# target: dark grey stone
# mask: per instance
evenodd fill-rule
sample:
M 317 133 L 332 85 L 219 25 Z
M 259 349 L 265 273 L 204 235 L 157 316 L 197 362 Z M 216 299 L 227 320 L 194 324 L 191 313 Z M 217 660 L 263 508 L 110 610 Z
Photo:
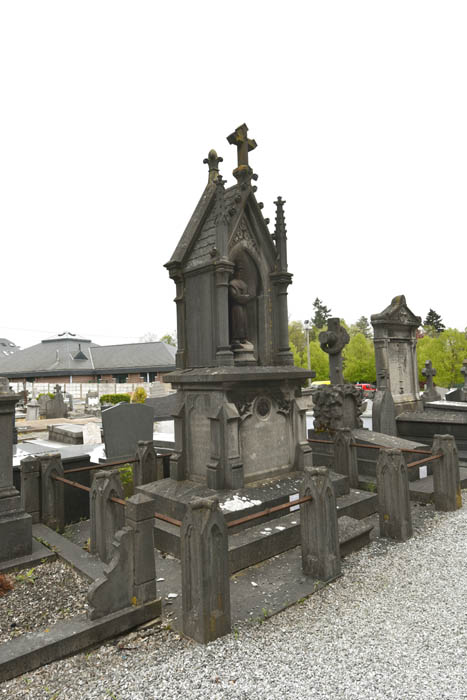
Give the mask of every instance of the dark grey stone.
M 150 397 L 145 400 L 145 404 L 151 406 L 154 412 L 154 421 L 161 421 L 172 420 L 174 412 L 176 411 L 178 398 L 176 392 L 165 396 Z
M 307 467 L 304 471 L 304 477 L 300 494 L 300 498 L 311 497 L 310 501 L 301 504 L 300 509 L 301 542 L 302 554 L 302 565 L 304 573 L 320 580 L 327 581 L 339 576 L 341 572 L 341 566 L 337 518 L 335 497 L 327 467 Z
M 123 488 L 118 471 L 100 470 L 95 472 L 89 496 L 90 502 L 91 535 L 90 540 L 90 552 L 98 555 L 102 561 L 108 563 L 114 554 L 113 541 L 116 534 L 125 524 L 124 506 L 110 500 L 113 496 L 122 500 L 124 496 Z
M 64 483 L 57 480 L 54 477 L 64 477 L 64 471 L 60 455 L 57 453 L 50 453 L 40 456 L 40 478 L 41 500 L 41 522 L 51 528 L 62 532 L 65 524 L 64 505 Z
M 150 483 L 163 478 L 163 465 L 162 458 L 158 458 L 155 451 L 153 441 L 139 441 L 136 456 L 137 460 L 133 465 L 133 483 L 135 487 L 143 484 Z
M 451 435 L 434 435 L 432 450 L 433 454 L 442 454 L 442 459 L 434 461 L 433 473 L 435 509 L 443 511 L 453 511 L 462 507 L 462 499 L 460 481 L 458 453 L 454 437 Z
M 361 417 L 364 409 L 363 402 L 363 391 L 359 388 L 352 384 L 336 384 L 332 385 L 319 385 L 313 395 L 314 413 L 314 426 L 317 431 L 330 430 L 335 430 L 341 428 L 348 428 L 352 429 L 364 427 Z
M 130 456 L 135 457 L 139 440 L 150 441 L 153 437 L 153 411 L 151 407 L 144 404 L 121 403 L 102 412 L 102 421 L 106 454 L 108 459 Z
M 372 410 L 372 431 L 379 433 L 396 436 L 397 435 L 396 416 L 394 401 L 390 390 L 386 388 L 376 390 L 373 401 Z
M 333 467 L 334 471 L 346 475 L 349 479 L 350 486 L 353 488 L 358 488 L 359 484 L 357 452 L 355 447 L 353 447 L 353 441 L 352 431 L 348 428 L 340 428 L 336 430 L 334 438 L 334 454 Z
M 413 533 L 411 516 L 407 470 L 407 466 L 400 450 L 393 449 L 380 450 L 377 466 L 377 487 L 379 503 L 379 523 L 381 536 L 403 541 L 409 539 Z
M 319 340 L 321 349 L 329 355 L 330 379 L 332 385 L 338 385 L 344 383 L 342 367 L 342 351 L 349 342 L 350 338 L 345 328 L 341 326 L 339 318 L 329 318 L 327 330 L 319 333 Z
M 181 530 L 181 565 L 182 579 L 183 633 L 201 643 L 205 644 L 230 632 L 231 625 L 229 568 L 227 527 L 217 499 L 194 499 L 190 502 Z
M 69 423 L 67 424 L 59 424 L 47 426 L 48 430 L 48 438 L 50 441 L 61 442 L 67 444 L 83 444 L 83 426 L 78 424 Z

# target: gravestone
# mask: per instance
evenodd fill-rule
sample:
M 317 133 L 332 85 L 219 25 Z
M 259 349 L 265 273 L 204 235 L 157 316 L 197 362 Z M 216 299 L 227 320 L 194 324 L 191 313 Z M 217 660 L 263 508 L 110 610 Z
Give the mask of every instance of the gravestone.
M 46 394 L 42 394 L 42 395 L 38 397 L 39 409 L 39 413 L 41 418 L 46 416 L 46 411 L 47 403 L 50 399 L 50 397 Z
M 140 440 L 149 441 L 153 439 L 153 408 L 144 404 L 132 404 L 123 402 L 102 412 L 102 422 L 106 455 L 107 459 L 134 457 Z
M 441 400 L 441 396 L 434 386 L 433 378 L 436 374 L 436 369 L 432 368 L 432 363 L 429 359 L 425 362 L 425 366 L 422 370 L 422 374 L 426 379 L 426 385 L 425 390 L 422 395 L 422 400 L 424 404 L 430 401 L 434 401 Z
M 387 387 L 391 392 L 394 401 L 396 416 L 403 412 L 421 410 L 422 404 L 419 393 L 418 370 L 416 352 L 416 332 L 421 323 L 421 318 L 414 315 L 408 307 L 404 296 L 400 295 L 394 298 L 389 306 L 380 313 L 371 316 L 371 321 L 374 331 L 374 340 L 377 381 L 384 375 Z
M 25 513 L 21 506 L 21 499 L 19 493 L 13 484 L 13 438 L 15 406 L 20 396 L 10 391 L 8 379 L 0 376 L 0 562 L 28 555 L 32 552 L 32 519 L 30 515 Z
M 359 428 L 364 426 L 360 417 L 363 412 L 363 391 L 352 384 L 345 384 L 343 379 L 342 364 L 342 350 L 349 341 L 349 336 L 346 330 L 340 324 L 340 318 L 330 318 L 328 322 L 328 330 L 320 333 L 319 338 L 321 349 L 329 355 L 329 361 L 331 385 L 319 385 L 313 395 L 314 415 L 314 430 L 332 430 L 344 428 Z
M 446 401 L 454 402 L 458 402 L 467 401 L 467 359 L 464 359 L 463 364 L 460 370 L 464 377 L 464 386 L 460 388 L 456 388 L 451 390 L 446 393 L 445 398 Z
M 99 396 L 98 391 L 88 391 L 85 398 L 85 412 L 92 411 L 100 407 Z
M 40 405 L 38 401 L 34 398 L 27 404 L 26 411 L 26 420 L 38 420 L 40 417 Z
M 372 431 L 396 436 L 397 432 L 395 408 L 394 402 L 391 391 L 388 388 L 386 382 L 386 370 L 382 369 L 380 371 L 378 385 L 373 401 L 372 410 Z
M 66 417 L 68 413 L 67 406 L 64 399 L 61 389 L 60 385 L 57 384 L 55 387 L 55 393 L 52 399 L 48 398 L 46 402 L 46 418 L 50 419 L 61 418 Z
M 199 204 L 166 267 L 176 284 L 177 338 L 176 370 L 163 378 L 178 391 L 174 413 L 175 425 L 175 449 L 171 459 L 171 478 L 176 481 L 192 480 L 214 489 L 235 489 L 255 480 L 289 472 L 311 462 L 311 451 L 307 442 L 303 417 L 306 411 L 301 399 L 301 384 L 312 372 L 294 367 L 288 336 L 287 291 L 292 279 L 287 263 L 287 238 L 282 197 L 277 198 L 275 230 L 271 235 L 255 194 L 254 175 L 247 156 L 256 146 L 244 123 L 228 136 L 229 143 L 237 147 L 238 164 L 233 173 L 238 183 L 226 190 L 219 169 L 220 157 L 211 149 L 206 160 L 209 169 L 208 182 Z
M 82 427 L 83 444 L 100 444 L 102 441 L 101 430 L 100 426 L 96 423 L 85 423 Z

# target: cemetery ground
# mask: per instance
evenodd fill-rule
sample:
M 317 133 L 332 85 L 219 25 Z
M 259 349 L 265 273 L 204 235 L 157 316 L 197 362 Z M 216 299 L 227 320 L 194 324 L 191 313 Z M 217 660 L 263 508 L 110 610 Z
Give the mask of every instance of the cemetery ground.
M 467 634 L 465 602 L 465 577 L 467 573 L 467 509 L 446 513 L 436 512 L 433 507 L 412 503 L 414 537 L 404 543 L 378 538 L 377 517 L 373 515 L 375 534 L 371 545 L 343 559 L 343 576 L 271 618 L 267 593 L 261 578 L 262 564 L 248 570 L 250 595 L 243 593 L 241 607 L 234 589 L 241 584 L 242 571 L 231 578 L 233 624 L 231 633 L 203 647 L 181 636 L 176 630 L 177 604 L 181 596 L 176 560 L 156 558 L 159 592 L 164 600 L 163 618 L 95 647 L 0 684 L 0 698 L 51 699 L 115 698 L 119 700 L 144 700 L 152 698 L 278 698 L 289 697 L 350 699 L 467 698 L 467 683 L 464 656 Z M 71 617 L 83 611 L 88 583 L 61 561 L 57 560 L 11 574 L 15 588 L 0 599 L 0 641 L 36 629 L 43 629 L 61 617 Z M 66 529 L 68 537 L 81 545 L 86 537 L 86 521 Z M 276 565 L 276 582 L 287 585 L 278 555 L 268 565 Z M 300 547 L 287 554 L 300 558 Z

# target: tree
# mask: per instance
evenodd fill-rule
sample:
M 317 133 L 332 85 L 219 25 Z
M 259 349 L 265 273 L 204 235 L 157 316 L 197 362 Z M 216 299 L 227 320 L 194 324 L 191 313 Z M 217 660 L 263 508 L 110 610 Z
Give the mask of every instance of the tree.
M 165 343 L 173 346 L 176 347 L 177 343 L 176 344 L 176 339 L 175 332 L 173 335 L 168 333 L 159 338 L 160 343 L 161 342 L 165 342 Z
M 443 324 L 441 316 L 436 312 L 430 308 L 428 313 L 423 323 L 423 326 L 427 335 L 436 335 L 440 333 L 445 330 L 445 325 Z
M 311 320 L 313 325 L 317 329 L 322 329 L 326 324 L 328 319 L 331 317 L 332 313 L 330 309 L 324 305 L 320 299 L 317 297 L 313 303 L 314 314 Z
M 289 342 L 294 345 L 296 351 L 300 353 L 306 349 L 306 338 L 305 334 L 304 327 L 301 321 L 291 321 L 288 326 L 289 332 Z
M 463 383 L 463 377 L 460 371 L 463 361 L 467 356 L 467 339 L 465 334 L 455 329 L 447 329 L 434 337 L 426 336 L 419 341 L 417 347 L 417 354 L 419 370 L 420 373 L 427 359 L 431 360 L 433 365 L 437 372 L 436 377 L 436 382 L 439 386 L 450 387 Z
M 362 315 L 356 323 L 351 325 L 349 332 L 350 336 L 354 336 L 359 333 L 363 334 L 367 339 L 372 338 L 372 330 L 371 326 L 367 317 L 363 316 Z
M 152 332 L 146 332 L 144 335 L 139 338 L 139 342 L 145 342 L 143 343 L 152 342 L 156 342 L 158 339 L 157 334 L 156 334 Z
M 362 333 L 358 333 L 351 338 L 350 341 L 343 351 L 343 361 L 344 367 L 343 374 L 345 380 L 352 383 L 361 382 L 365 382 L 372 383 L 376 381 L 376 373 L 374 349 L 372 341 L 364 336 Z

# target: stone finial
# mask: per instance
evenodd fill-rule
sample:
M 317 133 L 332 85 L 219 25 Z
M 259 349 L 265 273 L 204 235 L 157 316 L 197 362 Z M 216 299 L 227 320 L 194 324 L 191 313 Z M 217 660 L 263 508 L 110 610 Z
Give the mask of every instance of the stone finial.
M 229 144 L 237 146 L 237 160 L 238 164 L 236 169 L 234 169 L 233 174 L 240 184 L 245 184 L 250 181 L 253 176 L 253 172 L 248 161 L 248 153 L 256 148 L 257 144 L 255 140 L 248 138 L 248 128 L 246 124 L 243 124 L 236 128 L 234 132 L 227 137 Z
M 203 160 L 203 164 L 208 164 L 209 168 L 208 184 L 212 183 L 216 181 L 219 175 L 219 163 L 223 162 L 223 158 L 217 155 L 217 152 L 213 149 L 211 149 L 208 154 L 208 157 Z
M 284 207 L 285 201 L 279 195 L 276 201 L 275 200 L 276 210 L 275 231 L 273 237 L 275 241 L 280 269 L 282 271 L 287 271 L 288 264 L 287 263 L 287 240 L 285 219 L 284 212 Z

